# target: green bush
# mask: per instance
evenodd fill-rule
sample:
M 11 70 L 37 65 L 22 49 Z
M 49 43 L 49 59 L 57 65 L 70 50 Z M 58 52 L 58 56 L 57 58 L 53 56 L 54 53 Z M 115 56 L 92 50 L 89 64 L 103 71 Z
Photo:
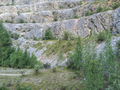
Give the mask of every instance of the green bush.
M 120 3 L 119 2 L 115 2 L 112 7 L 114 8 L 112 9 L 115 9 L 119 7 L 120 5 Z
M 93 15 L 94 13 L 95 12 L 90 12 L 88 9 L 85 14 L 85 16 Z
M 33 40 L 37 40 L 36 36 L 35 38 L 34 36 Z
M 26 86 L 18 86 L 16 90 L 32 90 L 30 87 Z
M 13 23 L 13 21 L 5 20 L 5 23 Z
M 12 43 L 12 42 L 10 38 L 10 36 L 8 32 L 5 28 L 4 26 L 3 28 L 3 24 L 4 23 L 0 22 L 0 58 L 1 56 L 0 61 L 0 66 L 9 66 L 10 62 L 9 63 L 9 58 L 12 52 L 13 51 L 14 51 L 12 47 L 11 49 Z
M 106 32 L 104 31 L 103 31 L 99 32 L 99 34 L 97 36 L 97 42 L 101 42 L 106 40 Z
M 74 37 L 71 32 L 67 31 L 64 31 L 63 34 L 63 40 L 74 40 Z
M 74 18 L 79 18 L 79 16 L 78 15 L 74 15 Z
M 55 14 L 56 11 L 53 11 L 52 14 Z
M 80 0 L 79 5 L 82 5 L 82 1 L 81 2 Z
M 17 23 L 25 23 L 23 19 L 19 19 L 19 22 Z
M 116 44 L 118 50 L 120 50 L 120 40 L 118 40 Z
M 102 12 L 103 9 L 100 5 L 97 9 L 97 13 Z
M 20 11 L 17 11 L 18 17 L 20 15 Z
M 22 51 L 18 46 L 18 49 L 11 54 L 10 57 L 10 66 L 14 68 L 27 68 L 25 67 L 33 68 L 36 63 L 37 63 L 37 59 L 35 55 L 33 53 L 30 57 L 30 55 L 29 51 L 28 53 L 26 49 L 23 53 L 23 49 Z
M 58 54 L 57 61 L 57 65 L 60 65 L 64 59 L 62 50 L 60 50 L 60 52 Z
M 34 70 L 36 74 L 37 74 L 40 68 L 40 67 L 37 63 L 34 67 Z
M 47 30 L 46 28 L 45 35 L 42 39 L 45 40 L 52 40 L 56 38 L 53 36 L 51 31 L 49 27 Z
M 27 12 L 31 12 L 31 10 L 27 10 L 29 11 L 25 11 Z
M 43 67 L 47 69 L 51 68 L 51 64 L 47 62 L 47 63 L 42 66 L 45 66 Z
M 3 86 L 1 88 L 0 86 L 0 90 L 9 90 L 7 87 Z
M 54 68 L 53 66 L 52 71 L 55 72 L 57 71 L 55 66 Z
M 79 36 L 78 38 L 75 49 L 73 53 L 69 53 L 68 56 L 68 60 L 66 64 L 67 64 L 67 68 L 78 70 L 82 68 L 82 62 L 83 58 L 82 60 L 83 52 L 83 47 L 81 42 L 81 38 Z
M 32 21 L 32 23 L 37 23 L 34 21 Z
M 110 8 L 105 6 L 103 9 L 103 13 L 104 12 L 112 9 Z
M 58 21 L 57 18 L 54 18 L 53 22 L 54 21 Z
M 10 34 L 11 38 L 12 38 L 16 40 L 19 38 L 19 34 L 15 33 L 11 33 L 13 34 Z

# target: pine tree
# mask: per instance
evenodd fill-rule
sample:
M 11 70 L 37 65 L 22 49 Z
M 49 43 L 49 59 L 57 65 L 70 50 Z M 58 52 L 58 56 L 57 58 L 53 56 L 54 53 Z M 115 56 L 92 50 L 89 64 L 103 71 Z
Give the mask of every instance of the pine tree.
M 82 47 L 81 38 L 79 36 L 76 44 L 76 46 L 73 57 L 74 62 L 74 66 L 77 70 L 78 69 L 82 68 L 82 54 L 83 50 Z
M 2 22 L 0 22 L 0 66 L 9 66 L 7 64 L 9 63 L 9 59 L 10 51 L 12 43 L 9 35 L 7 31 L 3 26 Z

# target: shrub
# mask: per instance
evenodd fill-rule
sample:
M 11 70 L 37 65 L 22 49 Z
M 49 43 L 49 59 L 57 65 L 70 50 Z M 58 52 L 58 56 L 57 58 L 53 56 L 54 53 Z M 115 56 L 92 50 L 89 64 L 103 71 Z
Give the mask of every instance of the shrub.
M 19 22 L 17 23 L 24 23 L 24 20 L 23 19 L 19 19 Z
M 15 39 L 16 41 L 19 37 L 19 34 L 15 33 L 11 34 L 10 33 L 11 38 Z
M 74 18 L 79 18 L 79 16 L 78 15 L 74 15 Z
M 18 17 L 20 15 L 20 11 L 17 11 Z
M 56 38 L 53 36 L 51 31 L 49 27 L 47 30 L 46 28 L 45 35 L 42 39 L 45 40 L 52 40 Z
M 32 12 L 29 10 L 27 11 L 25 12 Z
M 53 11 L 52 14 L 55 14 L 56 11 Z
M 9 90 L 7 87 L 3 86 L 1 88 L 0 86 L 0 90 Z
M 85 14 L 85 16 L 93 15 L 94 13 L 95 12 L 90 12 L 88 9 Z
M 82 1 L 81 2 L 80 0 L 79 5 L 82 5 Z
M 99 32 L 99 34 L 97 36 L 97 42 L 101 42 L 106 40 L 106 32 L 104 31 L 103 31 Z
M 16 90 L 32 90 L 30 87 L 26 86 L 18 86 Z
M 40 67 L 37 63 L 34 67 L 34 70 L 36 74 L 37 74 L 40 68 Z
M 74 37 L 71 32 L 67 31 L 64 31 L 63 34 L 63 40 L 74 40 Z
M 62 50 L 60 50 L 59 54 L 58 52 L 57 64 L 58 65 L 60 65 L 64 59 Z
M 120 50 L 120 40 L 118 40 L 116 44 L 118 50 Z
M 54 21 L 58 21 L 57 18 L 54 18 L 53 22 Z
M 21 79 L 17 78 L 16 85 L 17 88 L 20 84 L 20 80 Z
M 120 3 L 119 2 L 115 2 L 112 7 L 114 8 L 112 9 L 115 9 L 119 7 L 120 5 Z
M 5 20 L 5 23 L 13 23 L 13 21 Z
M 68 60 L 66 64 L 67 64 L 67 68 L 69 68 L 77 70 L 81 69 L 82 67 L 83 53 L 83 47 L 81 43 L 81 39 L 79 36 L 78 38 L 75 49 L 73 53 L 69 53 L 68 56 Z
M 103 9 L 100 5 L 97 9 L 97 13 L 102 12 Z
M 47 63 L 43 65 L 45 67 L 43 68 L 49 69 L 51 66 L 51 64 L 47 62 Z
M 52 71 L 55 72 L 57 71 L 55 66 L 54 68 L 53 66 Z
M 25 67 L 33 68 L 36 63 L 37 63 L 37 59 L 35 55 L 33 53 L 30 57 L 30 54 L 27 50 L 27 48 L 23 53 L 23 49 L 22 51 L 18 46 L 18 49 L 11 54 L 10 57 L 10 66 L 13 68 L 27 68 Z
M 103 13 L 104 12 L 112 9 L 110 8 L 105 6 L 103 9 Z
M 37 40 L 36 36 L 35 38 L 34 36 L 33 40 Z
M 32 23 L 37 23 L 34 21 L 32 21 Z

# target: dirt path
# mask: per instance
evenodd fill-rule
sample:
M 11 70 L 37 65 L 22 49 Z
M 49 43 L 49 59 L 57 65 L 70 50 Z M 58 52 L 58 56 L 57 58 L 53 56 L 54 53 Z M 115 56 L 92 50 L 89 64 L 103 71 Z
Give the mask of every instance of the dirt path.
M 21 74 L 0 74 L 0 76 L 21 76 Z

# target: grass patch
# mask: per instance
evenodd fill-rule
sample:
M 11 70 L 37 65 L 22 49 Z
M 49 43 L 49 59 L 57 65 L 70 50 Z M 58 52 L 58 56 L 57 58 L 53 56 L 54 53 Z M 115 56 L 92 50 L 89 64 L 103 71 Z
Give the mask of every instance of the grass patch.
M 45 52 L 47 56 L 52 55 L 50 54 L 54 54 L 54 55 L 58 53 L 60 49 L 61 50 L 63 51 L 63 53 L 67 53 L 68 51 L 72 51 L 73 50 L 75 46 L 76 40 L 72 41 L 74 40 L 71 40 L 71 45 L 70 43 L 69 47 L 67 43 L 70 42 L 66 40 L 62 40 L 60 44 L 59 41 L 57 41 L 51 45 L 47 46 L 47 50 L 44 51 L 44 54 Z

